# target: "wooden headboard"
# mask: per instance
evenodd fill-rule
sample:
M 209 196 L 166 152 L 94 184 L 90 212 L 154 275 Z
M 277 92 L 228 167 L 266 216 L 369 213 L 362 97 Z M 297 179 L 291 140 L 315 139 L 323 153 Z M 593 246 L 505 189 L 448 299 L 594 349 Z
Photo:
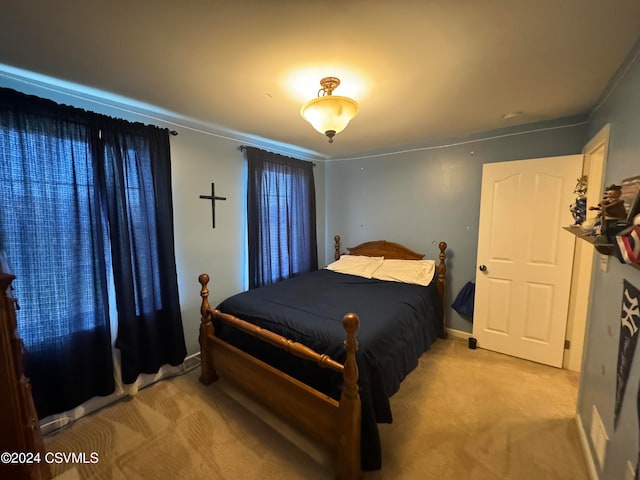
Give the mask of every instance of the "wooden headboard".
M 424 254 L 420 254 L 409 249 L 400 244 L 383 240 L 377 241 L 370 241 L 347 249 L 350 255 L 377 256 L 382 256 L 388 259 L 419 260 L 424 258 Z
M 415 260 L 420 260 L 424 258 L 424 254 L 420 254 L 400 244 L 383 240 L 369 241 L 347 249 L 350 255 L 377 256 L 382 256 L 388 259 Z M 446 326 L 446 313 L 447 309 L 446 300 L 446 274 L 447 270 L 446 261 L 446 253 L 447 243 L 442 241 L 437 245 L 440 251 L 439 256 L 439 262 L 436 266 L 437 278 L 437 288 L 442 307 L 442 325 L 443 323 L 442 337 L 446 338 L 447 333 Z M 340 235 L 334 236 L 334 246 L 335 250 L 334 255 L 335 260 L 340 259 Z
M 348 247 L 347 249 L 350 255 L 375 256 L 382 256 L 388 259 L 419 260 L 423 259 L 425 255 L 416 252 L 398 243 L 381 240 L 365 242 L 354 247 Z M 334 238 L 334 259 L 337 260 L 341 257 L 341 237 L 337 234 Z M 442 256 L 447 247 L 446 242 L 440 242 L 439 246 L 440 250 L 440 260 L 443 261 L 447 256 Z

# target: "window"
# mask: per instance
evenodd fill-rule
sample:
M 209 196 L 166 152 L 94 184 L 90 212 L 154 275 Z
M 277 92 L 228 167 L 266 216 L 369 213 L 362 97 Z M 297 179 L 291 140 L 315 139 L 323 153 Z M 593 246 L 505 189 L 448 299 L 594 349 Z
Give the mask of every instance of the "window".
M 318 268 L 317 251 L 314 180 L 313 175 L 313 165 L 309 162 L 294 159 L 248 147 L 246 151 L 248 166 L 248 192 L 247 207 L 249 258 L 249 289 L 273 283 Z
M 117 342 L 122 362 L 122 379 L 131 384 L 140 373 L 155 373 L 162 364 L 179 365 L 186 355 L 178 297 L 173 240 L 170 163 L 168 132 L 159 128 L 118 120 L 29 96 L 7 89 L 0 89 L 0 249 L 5 252 L 17 278 L 13 286 L 21 308 L 18 314 L 18 331 L 25 345 L 25 368 L 31 381 L 36 407 L 41 417 L 71 409 L 92 397 L 108 395 L 115 390 L 108 305 L 116 305 Z

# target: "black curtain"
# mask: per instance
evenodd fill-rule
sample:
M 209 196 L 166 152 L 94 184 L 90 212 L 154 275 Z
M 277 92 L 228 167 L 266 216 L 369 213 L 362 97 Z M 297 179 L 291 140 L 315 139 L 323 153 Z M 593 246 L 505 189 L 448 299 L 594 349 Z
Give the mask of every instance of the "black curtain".
M 317 248 L 315 189 L 312 163 L 264 151 L 246 146 L 245 151 L 248 164 L 247 217 L 248 225 L 248 242 L 249 288 L 255 288 L 289 278 L 297 274 L 318 269 Z
M 140 373 L 156 373 L 162 364 L 180 365 L 186 356 L 186 351 L 179 302 L 175 260 L 169 132 L 155 127 L 100 118 L 103 148 L 103 177 L 109 224 L 112 261 L 118 314 L 118 331 L 116 346 L 121 352 L 122 376 L 124 384 L 133 383 Z
M 107 234 L 103 218 L 103 208 L 93 156 L 92 133 L 81 112 L 7 90 L 0 91 L 0 246 L 6 253 L 17 277 L 14 282 L 15 294 L 21 308 L 17 313 L 18 331 L 24 343 L 24 368 L 31 382 L 35 406 L 40 417 L 68 410 L 95 396 L 108 395 L 115 390 L 109 321 L 105 249 Z
M 186 354 L 179 304 L 174 251 L 170 153 L 168 130 L 119 120 L 0 88 L 0 248 L 6 251 L 16 275 L 16 295 L 22 307 L 18 314 L 18 330 L 25 344 L 25 370 L 31 380 L 35 403 L 40 417 L 68 410 L 96 395 L 107 395 L 115 391 L 109 322 L 109 284 L 113 283 L 117 308 L 118 330 L 116 345 L 121 351 L 123 381 L 131 384 L 139 373 L 155 373 L 162 364 L 180 365 Z

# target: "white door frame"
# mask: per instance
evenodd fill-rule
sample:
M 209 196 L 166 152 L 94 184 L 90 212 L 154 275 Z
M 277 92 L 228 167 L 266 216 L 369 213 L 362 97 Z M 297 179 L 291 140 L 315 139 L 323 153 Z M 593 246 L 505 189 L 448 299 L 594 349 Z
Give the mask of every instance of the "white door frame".
M 567 321 L 567 329 L 565 338 L 570 342 L 570 348 L 564 351 L 563 368 L 577 372 L 581 371 L 584 354 L 584 347 L 587 323 L 589 301 L 592 285 L 593 271 L 595 267 L 594 258 L 600 260 L 601 255 L 597 253 L 592 245 L 577 238 L 574 254 L 574 263 Z M 584 155 L 583 174 L 588 177 L 587 206 L 596 205 L 601 199 L 604 186 L 604 175 L 608 152 L 610 133 L 610 124 L 606 124 L 583 148 L 582 152 Z M 606 256 L 602 261 L 605 266 L 608 260 Z

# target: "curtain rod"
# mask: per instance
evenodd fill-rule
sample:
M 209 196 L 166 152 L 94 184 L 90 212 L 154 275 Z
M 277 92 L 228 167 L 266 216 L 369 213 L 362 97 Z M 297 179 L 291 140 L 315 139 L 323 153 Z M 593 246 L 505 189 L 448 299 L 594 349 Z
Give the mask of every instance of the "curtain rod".
M 241 151 L 243 151 L 247 149 L 247 146 L 245 145 L 241 145 L 237 148 Z M 316 163 L 311 161 L 312 166 L 315 167 L 316 165 Z M 287 155 L 278 154 L 286 157 Z M 307 160 L 301 160 L 304 161 L 309 161 Z M 289 157 L 292 158 L 294 157 Z

